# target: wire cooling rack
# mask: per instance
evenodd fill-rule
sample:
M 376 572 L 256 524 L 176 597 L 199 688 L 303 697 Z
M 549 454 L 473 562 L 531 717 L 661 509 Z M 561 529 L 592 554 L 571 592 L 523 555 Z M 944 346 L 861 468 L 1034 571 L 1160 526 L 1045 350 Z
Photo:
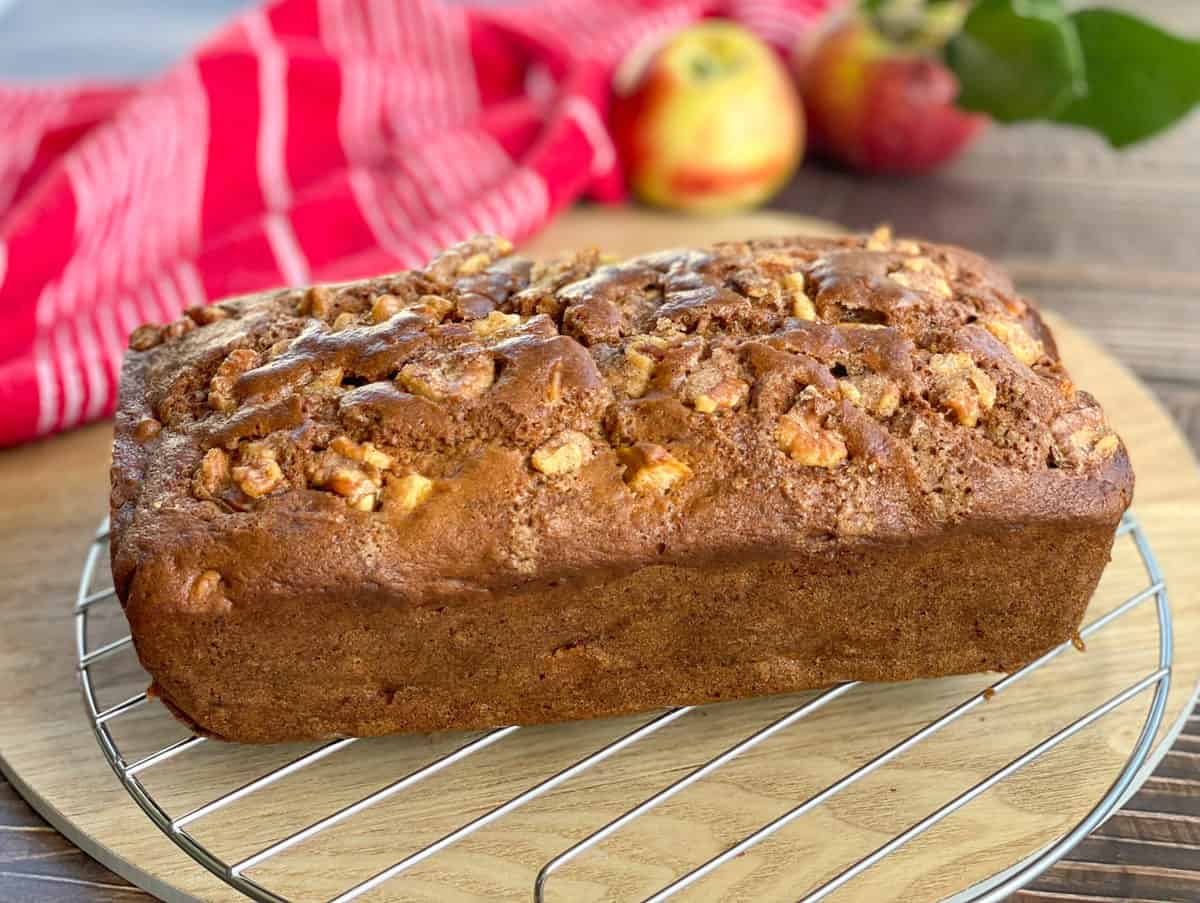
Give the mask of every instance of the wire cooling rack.
M 99 528 L 86 558 L 74 607 L 79 679 L 88 716 L 103 753 L 124 788 L 163 833 L 207 870 L 254 900 L 281 903 L 290 901 L 247 874 L 296 846 L 484 750 L 520 729 L 514 726 L 492 730 L 423 767 L 410 772 L 240 860 L 229 863 L 196 839 L 188 828 L 232 804 L 334 755 L 342 768 L 354 769 L 353 738 L 331 741 L 185 812 L 170 815 L 146 787 L 141 776 L 206 743 L 204 736 L 190 736 L 128 762 L 109 726 L 150 701 L 144 692 L 104 709 L 99 706 L 92 666 L 132 646 L 129 636 L 89 649 L 89 615 L 102 605 L 118 605 L 113 588 L 91 591 L 98 563 L 107 557 L 108 521 Z M 1170 689 L 1173 637 L 1167 588 L 1145 535 L 1131 511 L 1122 522 L 1116 535 L 1130 539 L 1146 573 L 1146 586 L 1081 629 L 1079 639 L 1086 640 L 1152 598 L 1157 610 L 1159 649 L 1157 668 L 1066 726 L 1041 740 L 1011 761 L 800 898 L 802 903 L 822 900 L 958 810 L 1093 723 L 1153 687 L 1153 696 L 1136 742 L 1117 778 L 1092 810 L 1071 830 L 1005 875 L 955 900 L 989 903 L 1000 900 L 1041 873 L 1111 814 L 1143 779 Z M 668 899 L 956 721 L 996 694 L 1004 691 L 1050 663 L 1073 645 L 1067 642 L 966 699 L 923 727 L 646 898 L 642 903 L 655 903 Z M 328 903 L 345 903 L 365 894 L 693 712 L 693 705 L 667 710 L 505 802 L 331 898 Z M 534 903 L 544 903 L 550 878 L 559 869 L 686 788 L 834 700 L 853 693 L 859 683 L 844 683 L 823 691 L 624 812 L 543 864 L 531 888 Z

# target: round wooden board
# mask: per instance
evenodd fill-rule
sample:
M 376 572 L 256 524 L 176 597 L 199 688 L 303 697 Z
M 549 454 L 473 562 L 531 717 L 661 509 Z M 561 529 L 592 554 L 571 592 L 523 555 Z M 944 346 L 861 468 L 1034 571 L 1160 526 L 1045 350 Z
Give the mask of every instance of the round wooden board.
M 86 546 L 106 507 L 109 427 L 105 424 L 0 455 L 0 565 L 6 574 L 0 599 L 0 757 L 9 778 L 54 825 L 111 868 L 168 900 L 232 901 L 241 897 L 184 855 L 135 806 L 106 766 L 84 717 L 74 670 L 70 608 Z M 1094 637 L 1085 655 L 1070 652 L 689 889 L 680 900 L 794 900 L 1051 733 L 1156 668 L 1157 634 L 1153 606 L 1145 604 Z M 561 871 L 548 884 L 550 901 L 630 900 L 644 897 L 885 749 L 996 679 L 975 676 L 856 689 L 684 792 Z M 413 901 L 528 900 L 539 865 L 603 823 L 798 703 L 799 696 L 711 706 L 700 710 L 385 885 L 368 899 Z M 834 901 L 921 901 L 946 899 L 1023 861 L 1077 823 L 1103 795 L 1124 763 L 1147 711 L 1148 692 L 1087 729 L 833 895 Z M 250 872 L 258 883 L 299 900 L 324 900 L 521 791 L 647 719 L 633 718 L 522 730 L 453 768 Z M 1053 320 L 1061 349 L 1078 383 L 1098 395 L 1130 448 L 1138 476 L 1136 508 L 1168 581 L 1176 627 L 1176 664 L 1159 746 L 1187 713 L 1200 670 L 1200 475 L 1185 442 L 1155 400 L 1120 365 L 1066 324 Z M 463 736 L 376 739 L 359 743 L 193 826 L 195 837 L 232 862 L 453 749 Z M 567 215 L 531 246 L 536 253 L 591 243 L 622 253 L 729 238 L 831 229 L 829 225 L 782 215 L 687 220 L 635 211 L 588 210 Z M 147 787 L 175 816 L 298 754 L 298 747 L 250 748 L 208 743 L 144 774 Z M 158 706 L 147 706 L 114 724 L 116 738 L 130 761 L 183 734 Z M 1087 617 L 1093 619 L 1148 583 L 1130 541 L 1122 540 Z M 104 705 L 143 689 L 144 678 L 130 652 L 95 667 Z M 97 610 L 92 646 L 121 635 L 123 618 L 114 604 Z

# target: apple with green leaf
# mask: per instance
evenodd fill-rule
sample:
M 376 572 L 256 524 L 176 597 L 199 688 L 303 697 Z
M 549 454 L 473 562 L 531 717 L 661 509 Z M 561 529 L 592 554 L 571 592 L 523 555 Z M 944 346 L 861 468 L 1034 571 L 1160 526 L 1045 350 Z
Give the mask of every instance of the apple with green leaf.
M 989 118 L 1002 123 L 1041 120 L 1093 129 L 1120 148 L 1161 132 L 1200 103 L 1200 43 L 1171 35 L 1125 12 L 1091 7 L 1068 12 L 1059 0 L 861 0 L 846 16 L 796 53 L 796 67 L 808 118 L 812 147 L 828 158 L 867 173 L 920 173 L 953 158 L 969 145 Z

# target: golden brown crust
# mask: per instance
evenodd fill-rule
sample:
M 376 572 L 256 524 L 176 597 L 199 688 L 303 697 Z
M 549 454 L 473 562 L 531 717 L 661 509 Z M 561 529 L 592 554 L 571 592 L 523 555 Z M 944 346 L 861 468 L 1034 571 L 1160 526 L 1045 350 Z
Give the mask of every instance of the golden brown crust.
M 657 254 L 611 265 L 590 251 L 541 264 L 514 257 L 503 240 L 480 238 L 451 249 L 424 269 L 364 282 L 234 299 L 168 327 L 139 329 L 123 376 L 113 468 L 113 567 L 143 660 L 174 703 L 204 725 L 203 705 L 181 668 L 162 643 L 204 622 L 217 642 L 270 621 L 294 596 L 332 607 L 365 593 L 397 623 L 418 629 L 421 611 L 444 606 L 490 611 L 510 598 L 630 579 L 647 566 L 700 570 L 737 562 L 745 569 L 867 545 L 913 547 L 969 532 L 993 533 L 1033 527 L 1110 534 L 1133 493 L 1129 460 L 1092 397 L 1072 386 L 1041 318 L 994 267 L 966 251 L 875 235 L 869 238 L 768 240 Z M 1082 587 L 1099 576 L 1099 559 L 1069 577 Z M 453 725 L 414 720 L 410 718 L 373 731 Z

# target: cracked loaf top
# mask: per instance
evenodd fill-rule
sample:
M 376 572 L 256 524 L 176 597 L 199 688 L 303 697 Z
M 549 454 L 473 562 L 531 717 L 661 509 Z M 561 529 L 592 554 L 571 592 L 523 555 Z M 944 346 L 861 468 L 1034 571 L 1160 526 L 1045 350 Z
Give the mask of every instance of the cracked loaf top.
M 1039 316 L 994 266 L 965 250 L 893 238 L 882 229 L 868 238 L 762 240 L 667 252 L 616 262 L 591 249 L 542 263 L 514 256 L 506 240 L 483 237 L 452 247 L 423 269 L 356 283 L 240 297 L 134 333 L 122 383 L 113 469 L 114 573 L 123 598 L 133 589 L 195 607 L 225 606 L 256 594 L 345 591 L 346 586 L 417 605 L 566 580 L 586 581 L 658 563 L 690 565 L 781 556 L 849 543 L 918 540 L 953 527 L 1011 529 L 1032 520 L 1117 520 L 1132 496 L 1132 475 L 1124 450 L 1093 398 L 1073 385 Z

